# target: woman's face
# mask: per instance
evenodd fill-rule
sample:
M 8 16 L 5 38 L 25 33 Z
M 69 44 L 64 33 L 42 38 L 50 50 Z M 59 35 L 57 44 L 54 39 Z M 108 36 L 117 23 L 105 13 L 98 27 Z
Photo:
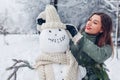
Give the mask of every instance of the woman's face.
M 95 15 L 92 16 L 87 22 L 85 27 L 85 31 L 86 33 L 96 35 L 102 32 L 102 28 L 101 17 L 100 16 L 95 14 Z

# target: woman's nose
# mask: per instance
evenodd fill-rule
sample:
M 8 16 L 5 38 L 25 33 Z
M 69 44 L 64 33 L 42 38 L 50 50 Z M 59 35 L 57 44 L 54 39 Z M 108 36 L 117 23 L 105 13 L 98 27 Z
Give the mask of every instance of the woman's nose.
M 88 21 L 87 24 L 89 27 L 91 25 L 91 21 Z

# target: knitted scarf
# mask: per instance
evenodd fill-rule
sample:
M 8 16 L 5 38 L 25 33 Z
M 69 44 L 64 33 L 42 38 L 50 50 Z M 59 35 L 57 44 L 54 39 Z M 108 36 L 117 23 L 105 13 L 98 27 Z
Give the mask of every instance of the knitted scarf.
M 40 74 L 38 74 L 42 77 L 41 78 L 40 80 L 55 80 L 54 72 L 53 71 L 52 64 L 65 64 L 69 66 L 67 70 L 68 70 L 66 76 L 65 74 L 64 80 L 77 80 L 78 70 L 78 64 L 75 59 L 71 53 L 71 51 L 67 51 L 66 53 L 45 53 L 38 58 L 36 62 L 36 68 Z

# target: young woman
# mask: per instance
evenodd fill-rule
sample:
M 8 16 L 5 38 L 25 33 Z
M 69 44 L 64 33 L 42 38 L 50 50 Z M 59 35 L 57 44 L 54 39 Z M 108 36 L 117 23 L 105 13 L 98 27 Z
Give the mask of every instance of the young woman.
M 110 80 L 106 72 L 106 69 L 104 67 L 104 62 L 111 56 L 113 51 L 113 47 L 111 35 L 112 29 L 112 21 L 110 17 L 107 14 L 98 12 L 99 13 L 93 13 L 88 20 L 84 28 L 80 34 L 73 26 L 66 26 L 66 28 L 71 34 L 73 38 L 70 42 L 70 48 L 72 53 L 76 59 L 79 65 L 81 65 L 86 68 L 87 73 L 85 77 L 81 80 Z

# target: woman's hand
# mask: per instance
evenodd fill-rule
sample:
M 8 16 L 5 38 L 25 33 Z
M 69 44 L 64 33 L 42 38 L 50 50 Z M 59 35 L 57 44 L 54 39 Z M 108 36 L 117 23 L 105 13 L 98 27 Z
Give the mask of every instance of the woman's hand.
M 72 25 L 66 25 L 66 30 L 68 30 L 72 36 L 73 37 L 78 33 L 77 29 Z

